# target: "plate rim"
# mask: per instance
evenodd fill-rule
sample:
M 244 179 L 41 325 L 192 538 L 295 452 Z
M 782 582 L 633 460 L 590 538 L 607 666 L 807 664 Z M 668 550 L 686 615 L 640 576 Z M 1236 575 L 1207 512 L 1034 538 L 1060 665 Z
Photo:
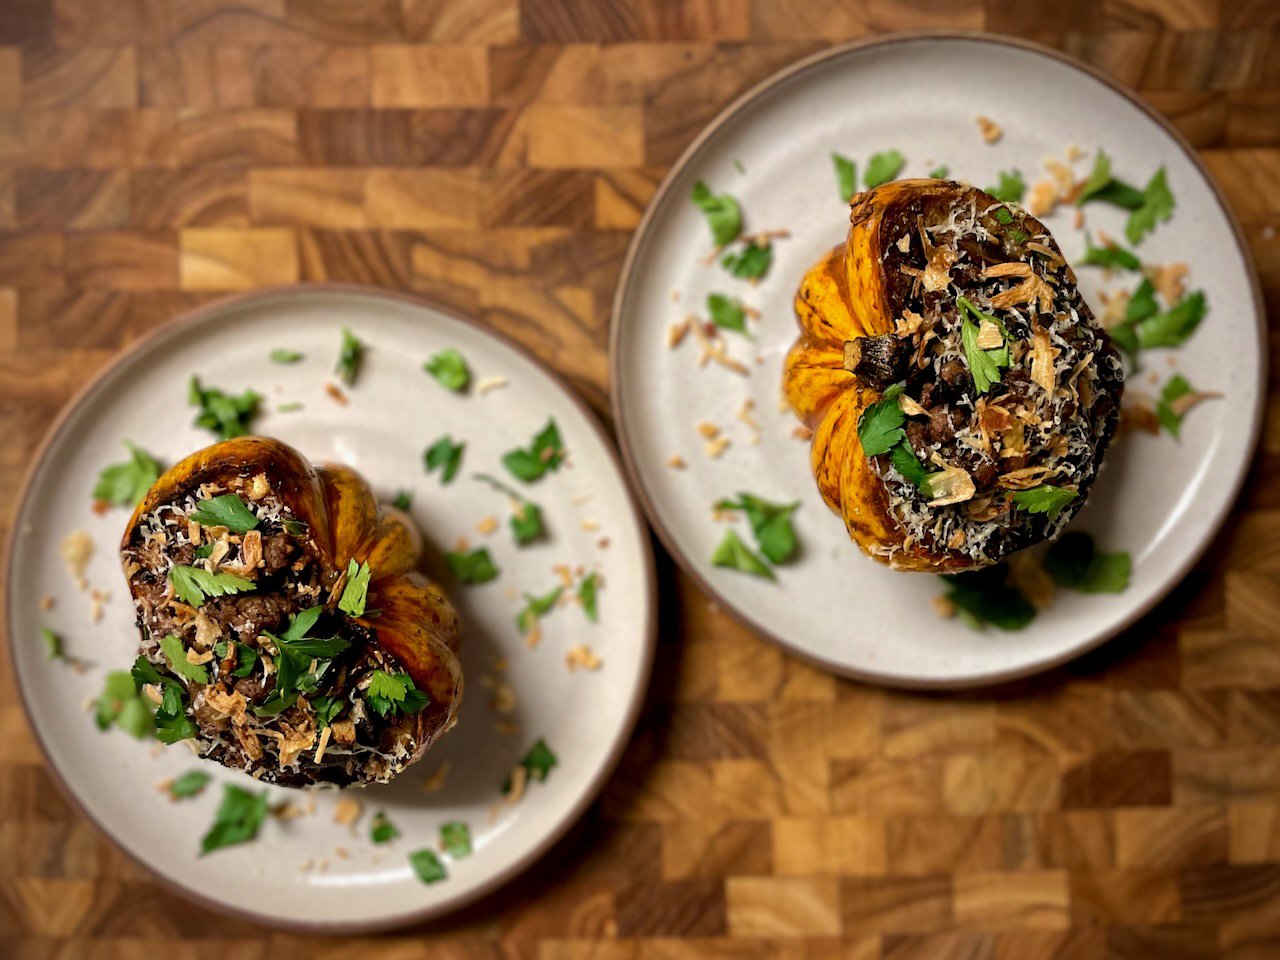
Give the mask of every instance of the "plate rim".
M 539 861 L 581 821 L 619 765 L 641 715 L 651 681 L 656 652 L 659 617 L 659 595 L 654 552 L 644 510 L 638 510 L 632 479 L 600 417 L 559 373 L 520 342 L 449 305 L 419 293 L 346 282 L 298 282 L 229 293 L 174 315 L 119 350 L 66 401 L 44 434 L 21 480 L 9 536 L 5 539 L 0 564 L 6 610 L 0 625 L 21 705 L 46 770 L 71 807 L 148 877 L 195 904 L 269 929 L 312 934 L 367 934 L 392 930 L 449 916 L 490 896 Z M 644 571 L 643 586 L 647 600 L 643 626 L 641 660 L 622 725 L 602 765 L 570 807 L 567 815 L 523 856 L 506 865 L 465 894 L 398 915 L 370 921 L 310 921 L 268 917 L 215 899 L 187 884 L 163 876 L 118 839 L 89 806 L 81 802 L 54 763 L 33 713 L 14 652 L 14 605 L 12 569 L 14 543 L 37 475 L 70 418 L 112 373 L 126 361 L 156 343 L 207 321 L 212 316 L 247 303 L 316 295 L 356 295 L 428 308 L 464 323 L 493 338 L 548 375 L 583 416 L 617 471 L 632 508 Z
M 890 689 L 952 691 L 986 688 L 1040 674 L 1069 662 L 1105 644 L 1145 616 L 1183 580 L 1205 554 L 1232 511 L 1251 468 L 1260 439 L 1267 398 L 1266 313 L 1256 266 L 1239 222 L 1217 182 L 1193 146 L 1176 127 L 1132 89 L 1092 65 L 1062 51 L 1029 40 L 981 31 L 956 29 L 907 31 L 857 39 L 829 47 L 788 64 L 738 95 L 707 124 L 671 166 L 648 203 L 628 246 L 611 305 L 608 346 L 609 354 L 610 410 L 628 480 L 663 547 L 702 591 L 722 607 L 735 622 L 802 661 L 840 677 Z M 637 467 L 632 432 L 621 402 L 622 365 L 620 348 L 623 301 L 635 279 L 635 266 L 660 207 L 666 203 L 677 179 L 693 164 L 719 129 L 778 85 L 833 60 L 870 50 L 921 41 L 959 41 L 990 44 L 1039 55 L 1076 70 L 1127 100 L 1161 128 L 1200 174 L 1228 224 L 1247 274 L 1256 323 L 1258 391 L 1249 428 L 1246 456 L 1241 457 L 1230 484 L 1230 493 L 1213 517 L 1207 534 L 1193 546 L 1151 598 L 1134 606 L 1115 625 L 1060 653 L 1026 665 L 968 677 L 940 679 L 887 675 L 837 662 L 803 649 L 757 622 L 703 576 L 693 561 L 678 547 Z

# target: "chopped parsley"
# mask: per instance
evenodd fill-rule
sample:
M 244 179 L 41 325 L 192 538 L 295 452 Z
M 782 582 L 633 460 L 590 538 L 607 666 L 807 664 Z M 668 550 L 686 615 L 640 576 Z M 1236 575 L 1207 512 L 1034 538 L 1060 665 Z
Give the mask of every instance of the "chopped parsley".
M 1035 618 L 1035 608 L 1017 588 L 1008 582 L 1008 568 L 1004 563 L 996 566 L 942 577 L 947 586 L 946 598 L 952 602 L 963 620 L 971 626 L 979 629 L 988 625 L 1007 631 L 1022 630 Z
M 407 512 L 411 509 L 412 503 L 412 496 L 411 492 L 405 489 L 399 489 L 391 502 L 396 509 Z
M 1165 168 L 1161 166 L 1142 190 L 1142 204 L 1131 212 L 1125 226 L 1125 234 L 1130 243 L 1136 245 L 1161 222 L 1167 222 L 1171 217 L 1176 203 L 1167 185 Z
M 417 688 L 412 678 L 406 673 L 392 673 L 379 669 L 370 673 L 370 680 L 366 693 L 366 701 L 381 717 L 390 713 L 410 716 L 421 712 L 431 702 L 428 695 Z
M 191 663 L 186 659 L 186 650 L 180 638 L 174 634 L 168 634 L 160 640 L 159 647 L 168 661 L 170 670 L 176 675 L 197 684 L 209 684 L 208 672 L 203 665 Z
M 350 387 L 354 385 L 358 376 L 363 361 L 365 350 L 365 344 L 354 335 L 348 328 L 344 327 L 342 331 L 342 338 L 339 355 L 335 370 L 342 382 Z
M 595 622 L 599 621 L 598 605 L 599 577 L 597 573 L 593 572 L 583 578 L 578 586 L 577 596 L 585 614 L 590 621 Z
M 728 253 L 721 259 L 721 265 L 735 277 L 750 279 L 761 279 L 768 271 L 773 261 L 773 245 L 767 241 L 761 245 L 752 240 L 738 253 Z
M 440 847 L 454 859 L 462 859 L 472 854 L 472 842 L 468 825 L 459 821 L 451 821 L 440 825 Z
M 841 202 L 847 203 L 857 191 L 857 175 L 855 163 L 849 158 L 833 151 L 832 155 Z
M 540 538 L 544 532 L 542 513 L 539 505 L 524 498 L 518 493 L 489 474 L 475 474 L 474 478 L 507 495 L 513 502 L 513 512 L 509 520 L 514 539 L 518 546 L 524 546 Z
M 386 815 L 384 811 L 379 810 L 373 816 L 370 823 L 370 841 L 375 844 L 383 844 L 392 841 L 401 835 L 399 831 Z
M 903 156 L 899 151 L 891 149 L 873 154 L 867 162 L 864 178 L 866 188 L 871 189 L 896 178 L 903 168 L 905 161 Z
M 64 647 L 62 637 L 50 628 L 45 627 L 41 629 L 41 636 L 45 646 L 47 659 L 52 660 L 65 659 Z
M 1025 192 L 1026 184 L 1019 170 L 999 171 L 997 185 L 987 188 L 986 192 L 1005 203 L 1021 203 Z
M 276 410 L 280 413 L 287 413 L 298 412 L 304 409 L 304 405 L 299 402 L 289 402 L 277 406 Z
M 139 656 L 135 661 L 130 673 L 136 692 L 141 694 L 143 687 L 149 684 L 160 688 L 162 700 L 154 715 L 154 732 L 159 739 L 167 745 L 197 736 L 198 731 L 194 722 L 186 713 L 185 686 L 171 677 L 160 674 L 156 667 L 144 656 Z
M 929 481 L 931 475 L 926 467 L 921 463 L 910 444 L 904 437 L 890 451 L 890 459 L 893 466 L 905 480 L 914 486 L 927 497 L 933 496 Z
M 281 522 L 284 529 L 289 535 L 297 537 L 306 535 L 308 529 L 307 524 L 301 521 L 290 519 L 286 519 Z
M 747 333 L 746 312 L 740 300 L 718 293 L 711 293 L 707 299 L 707 309 L 713 324 L 717 327 L 745 334 Z
M 525 482 L 532 482 L 542 477 L 546 472 L 558 470 L 565 457 L 565 453 L 558 429 L 554 419 L 549 419 L 546 426 L 534 436 L 528 448 L 516 448 L 503 455 L 502 463 L 513 476 Z
M 530 780 L 544 782 L 552 769 L 558 764 L 557 757 L 548 746 L 543 738 L 539 738 L 519 762 L 526 770 Z
M 279 364 L 291 364 L 299 362 L 303 359 L 303 354 L 299 352 L 287 349 L 278 348 L 270 351 L 269 358 L 272 362 Z
M 243 534 L 258 527 L 258 518 L 237 494 L 231 493 L 203 500 L 188 514 L 188 518 L 206 527 L 224 526 L 234 533 Z
M 201 770 L 191 770 L 172 780 L 167 786 L 166 791 L 171 799 L 175 800 L 194 797 L 200 794 L 212 778 L 210 774 Z
M 339 698 L 322 696 L 314 698 L 311 702 L 318 728 L 323 729 L 331 724 L 342 711 L 346 705 L 345 701 Z
M 866 456 L 877 456 L 888 452 L 905 437 L 904 423 L 905 415 L 899 405 L 898 397 L 905 389 L 902 383 L 890 385 L 884 390 L 881 400 L 869 406 L 859 418 L 858 427 L 859 440 Z
M 769 579 L 774 579 L 774 574 L 766 564 L 744 544 L 733 529 L 725 529 L 723 538 L 712 553 L 711 561 L 714 566 L 727 568 Z
M 371 577 L 371 571 L 368 563 L 358 564 L 355 558 L 350 558 L 347 572 L 347 580 L 337 606 L 341 611 L 356 617 L 364 615 L 366 607 L 368 590 Z
M 1042 484 L 1034 488 L 1016 491 L 1013 495 L 1013 503 L 1016 508 L 1025 510 L 1029 513 L 1047 515 L 1051 520 L 1057 517 L 1064 507 L 1078 497 L 1078 490 L 1047 484 Z
M 1144 349 L 1158 347 L 1177 347 L 1186 342 L 1202 321 L 1207 311 L 1206 299 L 1203 291 L 1194 291 L 1186 296 L 1175 306 L 1170 309 L 1145 318 L 1133 325 L 1138 345 Z
M 799 501 L 787 504 L 770 502 L 747 492 L 740 492 L 735 500 L 724 499 L 714 504 L 717 511 L 742 511 L 746 514 L 761 553 L 773 564 L 783 563 L 791 557 L 796 547 L 796 538 L 790 517 L 799 505 Z
M 526 592 L 523 596 L 526 602 L 525 606 L 517 615 L 516 620 L 517 626 L 523 635 L 531 632 L 539 619 L 552 611 L 563 593 L 563 587 L 557 587 L 542 596 L 535 596 Z
M 224 788 L 223 799 L 216 813 L 214 822 L 201 840 L 200 854 L 204 855 L 218 849 L 251 841 L 256 837 L 268 814 L 268 792 L 254 793 L 228 783 Z
M 448 485 L 454 478 L 460 468 L 466 443 L 455 443 L 449 435 L 444 435 L 424 451 L 424 465 L 428 475 L 440 468 L 442 485 Z
M 256 586 L 253 581 L 221 571 L 214 573 L 200 567 L 176 565 L 169 570 L 168 579 L 175 593 L 182 602 L 198 607 L 209 597 L 216 597 L 255 590 Z
M 1065 534 L 1051 545 L 1044 558 L 1045 569 L 1056 583 L 1064 587 L 1086 593 L 1119 593 L 1127 588 L 1131 574 L 1131 558 L 1129 552 L 1121 551 L 1109 553 L 1097 550 L 1092 537 L 1084 533 L 1073 532 Z
M 1178 438 L 1185 413 L 1178 412 L 1174 405 L 1178 399 L 1194 392 L 1194 388 L 1182 374 L 1174 374 L 1163 387 L 1156 409 L 1156 416 L 1161 426 L 1173 436 Z
M 1001 369 L 1007 368 L 1010 363 L 1009 353 L 1007 344 L 997 348 L 983 349 L 978 344 L 979 328 L 966 316 L 962 323 L 961 336 L 969 368 L 978 394 L 984 394 L 995 384 L 1001 381 Z
M 425 884 L 432 884 L 447 879 L 447 872 L 443 864 L 435 852 L 427 847 L 409 854 L 409 862 L 414 872 L 420 881 Z
M 723 247 L 733 242 L 742 231 L 742 215 L 738 200 L 727 194 L 713 195 L 709 187 L 700 180 L 693 187 L 691 196 L 692 202 L 704 213 L 716 247 Z
M 160 467 L 156 460 L 144 450 L 136 446 L 128 440 L 123 440 L 130 455 L 129 460 L 109 466 L 101 471 L 91 495 L 95 502 L 133 507 L 141 501 L 160 475 Z
M 100 730 L 107 730 L 114 725 L 138 739 L 146 738 L 153 733 L 154 727 L 151 701 L 141 695 L 130 672 L 114 671 L 107 674 L 104 686 L 95 704 L 95 722 Z
M 1141 262 L 1135 254 L 1113 242 L 1101 247 L 1094 246 L 1087 231 L 1085 235 L 1086 250 L 1080 262 L 1085 264 L 1098 266 L 1108 269 L 1125 269 L 1138 272 L 1141 268 Z
M 928 172 L 927 177 L 934 179 L 946 179 L 949 174 L 949 168 L 945 165 L 940 165 Z
M 447 552 L 445 558 L 454 579 L 463 584 L 482 584 L 493 580 L 498 576 L 499 570 L 494 564 L 486 548 L 481 547 L 468 552 Z
M 424 365 L 423 369 L 447 389 L 460 393 L 466 390 L 470 382 L 471 375 L 470 370 L 462 354 L 454 348 L 449 348 L 432 355 Z
M 247 435 L 252 432 L 252 421 L 258 412 L 262 396 L 250 388 L 238 396 L 231 396 L 216 388 L 202 388 L 197 377 L 193 375 L 189 383 L 188 404 L 199 408 L 200 412 L 194 421 L 194 425 L 210 430 L 221 440 Z
M 1078 208 L 1093 199 L 1103 199 L 1097 195 L 1106 188 L 1112 182 L 1110 157 L 1100 148 L 1095 155 L 1093 166 L 1089 175 L 1085 181 L 1075 199 L 1075 204 Z

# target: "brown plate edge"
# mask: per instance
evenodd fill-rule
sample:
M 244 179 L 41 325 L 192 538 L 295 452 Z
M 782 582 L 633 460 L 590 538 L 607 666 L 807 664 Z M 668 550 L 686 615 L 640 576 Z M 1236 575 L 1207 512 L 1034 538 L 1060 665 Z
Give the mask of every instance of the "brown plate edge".
M 642 511 L 633 512 L 645 570 L 645 589 L 648 597 L 644 656 L 617 743 L 566 816 L 529 852 L 462 897 L 407 914 L 378 921 L 330 923 L 271 917 L 235 908 L 158 873 L 116 838 L 70 788 L 51 759 L 37 724 L 29 724 L 51 777 L 73 807 L 142 871 L 190 901 L 220 913 L 278 930 L 317 934 L 361 934 L 382 932 L 441 918 L 473 904 L 497 891 L 544 856 L 585 814 L 619 764 L 641 713 L 652 673 L 658 634 L 658 589 L 654 554 Z M 14 540 L 24 513 L 32 482 L 68 419 L 126 359 L 146 348 L 201 323 L 227 309 L 261 299 L 330 294 L 366 296 L 402 302 L 434 310 L 471 325 L 509 347 L 550 376 L 582 414 L 607 451 L 626 488 L 632 488 L 631 476 L 598 416 L 560 374 L 521 343 L 463 313 L 418 294 L 350 283 L 302 283 L 264 287 L 225 296 L 181 313 L 150 330 L 103 365 L 64 406 L 43 437 L 20 485 L 12 527 L 0 560 L 7 610 L 0 627 L 6 639 L 21 704 L 28 718 L 33 717 L 13 650 L 14 638 L 10 620 L 14 608 L 10 573 Z
M 663 546 L 700 589 L 719 603 L 736 622 L 802 661 L 843 678 L 894 689 L 952 691 L 990 687 L 1046 672 L 1092 651 L 1134 624 L 1153 608 L 1194 568 L 1231 512 L 1247 477 L 1260 438 L 1267 395 L 1266 313 L 1256 267 L 1240 225 L 1213 176 L 1186 137 L 1136 93 L 1093 66 L 1063 52 L 1031 41 L 979 31 L 953 30 L 925 31 L 899 33 L 847 42 L 798 60 L 747 90 L 717 114 L 671 166 L 648 205 L 628 246 L 612 303 L 609 336 L 610 405 L 618 444 L 631 487 Z M 622 301 L 632 281 L 636 258 L 658 209 L 665 201 L 679 175 L 693 162 L 714 134 L 738 113 L 779 84 L 831 60 L 859 51 L 925 40 L 962 40 L 1008 47 L 1044 56 L 1084 73 L 1129 101 L 1160 126 L 1183 152 L 1205 181 L 1230 227 L 1248 274 L 1257 323 L 1259 392 L 1250 421 L 1249 457 L 1243 458 L 1228 499 L 1212 519 L 1211 533 L 1179 564 L 1166 587 L 1135 608 L 1111 628 L 1064 653 L 1021 667 L 960 679 L 930 680 L 884 675 L 820 658 L 798 647 L 754 621 L 713 587 L 684 553 L 678 550 L 637 470 L 626 416 L 619 400 L 622 369 L 619 348 Z

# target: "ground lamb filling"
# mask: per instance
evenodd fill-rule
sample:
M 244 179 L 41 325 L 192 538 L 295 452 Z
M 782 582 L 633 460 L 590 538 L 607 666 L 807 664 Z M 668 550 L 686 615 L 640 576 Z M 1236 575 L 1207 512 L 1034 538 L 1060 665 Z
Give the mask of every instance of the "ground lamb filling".
M 375 643 L 371 632 L 335 609 L 345 578 L 323 560 L 308 532 L 260 476 L 235 480 L 230 490 L 208 483 L 180 501 L 164 504 L 142 519 L 123 557 L 142 635 L 140 653 L 169 681 L 176 676 L 185 688 L 183 708 L 199 732 L 187 741 L 197 755 L 249 773 L 256 778 L 288 786 L 336 785 L 389 780 L 409 762 L 416 748 L 413 718 L 393 709 L 383 715 L 369 703 L 369 688 L 377 671 L 399 677 L 405 671 Z M 236 593 L 206 597 L 198 604 L 186 603 L 176 592 L 169 572 L 179 566 L 240 577 L 252 584 Z M 203 526 L 189 516 L 205 501 L 228 492 L 237 494 L 257 521 L 255 528 L 239 534 L 223 526 Z M 286 634 L 295 616 L 319 607 L 306 638 L 340 638 L 341 651 L 332 656 L 290 655 L 287 665 L 277 640 Z M 176 636 L 188 663 L 205 669 L 207 684 L 176 674 L 161 643 Z M 288 694 L 275 697 L 282 666 L 290 675 Z M 159 705 L 164 692 L 158 684 L 143 689 Z
M 871 458 L 888 496 L 890 511 L 907 536 L 889 554 L 916 544 L 988 563 L 1058 533 L 1082 503 L 1115 427 L 1123 375 L 1119 357 L 1080 295 L 1074 274 L 1043 225 L 1024 213 L 971 188 L 949 197 L 917 196 L 884 216 L 880 236 L 895 332 L 846 344 L 846 367 L 879 390 L 902 383 L 900 401 L 910 450 L 932 476 L 926 485 L 907 479 L 887 453 Z M 1061 509 L 1033 513 L 1014 495 L 1048 485 L 1075 494 Z M 976 380 L 971 360 L 975 348 L 996 353 L 1003 362 L 991 383 Z

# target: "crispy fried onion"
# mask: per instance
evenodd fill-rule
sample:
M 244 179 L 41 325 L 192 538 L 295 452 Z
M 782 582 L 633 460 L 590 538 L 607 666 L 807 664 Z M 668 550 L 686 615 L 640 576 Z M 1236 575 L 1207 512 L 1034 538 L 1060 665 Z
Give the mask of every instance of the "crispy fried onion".
M 929 490 L 935 497 L 928 502 L 928 506 L 933 507 L 962 503 L 971 499 L 976 492 L 976 487 L 972 478 L 964 469 L 947 463 L 935 452 L 931 458 L 932 462 L 942 469 L 938 472 L 929 475 Z
M 1053 291 L 1047 282 L 1039 275 L 1035 273 L 1030 264 L 1018 261 L 987 266 L 983 272 L 983 278 L 1020 278 L 1023 282 L 992 296 L 991 303 L 994 308 L 1006 309 L 1024 303 L 1035 303 L 1041 312 L 1051 313 L 1053 305 Z

